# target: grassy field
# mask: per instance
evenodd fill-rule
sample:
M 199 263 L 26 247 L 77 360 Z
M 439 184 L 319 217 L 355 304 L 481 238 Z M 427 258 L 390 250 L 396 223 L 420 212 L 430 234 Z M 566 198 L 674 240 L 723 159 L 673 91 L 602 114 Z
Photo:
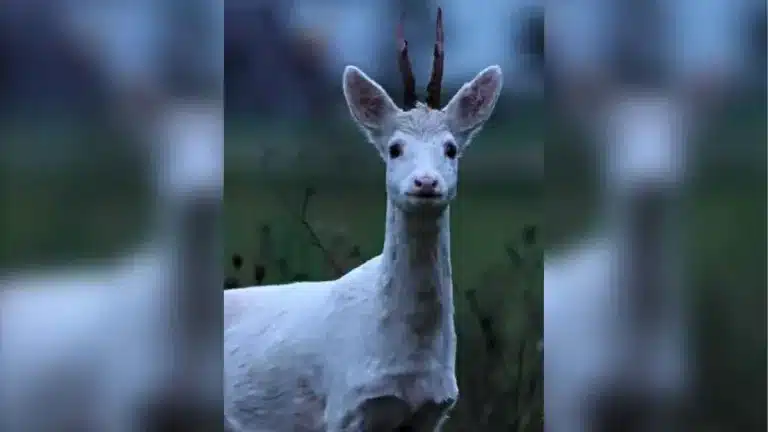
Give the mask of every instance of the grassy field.
M 306 187 L 286 185 L 254 190 L 243 183 L 233 180 L 234 184 L 226 189 L 225 225 L 227 229 L 227 250 L 241 251 L 247 260 L 254 260 L 259 258 L 254 246 L 259 244 L 259 236 L 264 226 L 269 226 L 278 248 L 274 253 L 298 266 L 297 270 L 316 278 L 329 276 L 321 251 L 312 245 L 311 232 L 302 224 L 301 209 Z M 507 243 L 521 232 L 524 226 L 540 223 L 541 202 L 536 196 L 524 197 L 497 194 L 462 188 L 459 192 L 459 197 L 451 208 L 451 216 L 456 278 L 459 283 L 477 278 L 481 269 L 495 260 L 503 259 Z M 365 187 L 350 189 L 315 184 L 309 186 L 315 191 L 310 200 L 306 219 L 325 245 L 346 242 L 349 248 L 358 247 L 364 257 L 371 257 L 380 251 L 384 236 L 384 215 L 386 199 L 383 188 Z M 277 276 L 268 276 L 267 281 L 275 281 Z

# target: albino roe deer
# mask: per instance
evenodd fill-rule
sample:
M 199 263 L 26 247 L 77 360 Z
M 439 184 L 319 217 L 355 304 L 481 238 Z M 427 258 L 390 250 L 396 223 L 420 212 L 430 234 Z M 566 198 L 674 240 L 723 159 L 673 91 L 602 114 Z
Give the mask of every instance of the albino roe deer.
M 406 42 L 399 30 L 400 69 L 405 83 L 405 110 L 399 108 L 382 88 L 358 68 L 348 65 L 343 72 L 343 91 L 352 117 L 386 164 L 386 231 L 382 253 L 335 280 L 225 290 L 224 368 L 226 428 L 240 431 L 389 431 L 394 430 L 437 431 L 459 396 L 455 372 L 456 343 L 450 254 L 449 203 L 455 198 L 459 159 L 493 111 L 502 87 L 502 73 L 498 65 L 486 68 L 460 89 L 445 107 L 440 110 L 440 89 L 443 67 L 443 35 L 441 14 L 439 10 L 432 76 L 427 91 L 426 104 L 417 102 Z

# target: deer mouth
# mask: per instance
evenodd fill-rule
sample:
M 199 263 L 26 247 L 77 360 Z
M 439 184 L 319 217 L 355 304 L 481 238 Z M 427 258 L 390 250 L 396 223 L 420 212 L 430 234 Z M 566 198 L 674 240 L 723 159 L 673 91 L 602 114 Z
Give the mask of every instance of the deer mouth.
M 427 199 L 429 200 L 442 198 L 442 194 L 437 192 L 418 191 L 420 192 L 410 192 L 406 194 L 410 197 L 411 197 L 419 199 Z

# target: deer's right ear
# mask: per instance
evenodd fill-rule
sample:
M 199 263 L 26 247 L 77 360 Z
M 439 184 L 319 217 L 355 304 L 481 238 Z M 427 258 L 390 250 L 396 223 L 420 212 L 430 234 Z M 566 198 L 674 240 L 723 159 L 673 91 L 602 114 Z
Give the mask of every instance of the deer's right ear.
M 383 127 L 399 109 L 383 88 L 359 69 L 353 66 L 346 66 L 343 75 L 343 90 L 348 107 L 353 117 L 358 124 L 370 138 L 382 129 Z

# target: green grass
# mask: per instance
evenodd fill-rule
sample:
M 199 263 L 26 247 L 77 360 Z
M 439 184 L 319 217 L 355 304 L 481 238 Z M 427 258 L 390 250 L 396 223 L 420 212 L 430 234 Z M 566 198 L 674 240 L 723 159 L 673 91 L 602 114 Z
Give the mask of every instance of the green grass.
M 90 260 L 100 257 L 113 256 L 126 246 L 135 244 L 148 223 L 150 197 L 142 184 L 129 176 L 109 174 L 99 170 L 84 169 L 71 172 L 41 172 L 16 176 L 7 183 L 6 198 L 8 203 L 2 211 L 3 240 L 0 244 L 0 268 L 47 264 L 54 265 L 70 263 L 74 260 Z
M 319 248 L 312 246 L 310 235 L 299 219 L 304 187 L 300 185 L 273 185 L 269 188 L 249 188 L 247 184 L 237 183 L 227 188 L 225 204 L 226 250 L 241 251 L 246 260 L 258 259 L 254 246 L 258 244 L 260 228 L 266 224 L 270 226 L 280 248 L 279 255 L 300 266 L 297 270 L 308 273 L 314 278 L 325 277 L 322 254 Z M 525 225 L 539 223 L 540 202 L 536 197 L 518 198 L 508 195 L 488 194 L 460 187 L 459 197 L 451 207 L 451 217 L 455 276 L 458 283 L 476 279 L 490 261 L 504 259 L 505 246 L 510 239 L 516 237 Z M 315 182 L 311 186 L 317 191 L 311 199 L 307 219 L 325 244 L 330 244 L 339 236 L 359 247 L 365 258 L 379 254 L 384 237 L 384 216 L 386 199 L 383 188 L 365 187 L 353 189 L 342 189 L 334 186 L 324 187 Z

